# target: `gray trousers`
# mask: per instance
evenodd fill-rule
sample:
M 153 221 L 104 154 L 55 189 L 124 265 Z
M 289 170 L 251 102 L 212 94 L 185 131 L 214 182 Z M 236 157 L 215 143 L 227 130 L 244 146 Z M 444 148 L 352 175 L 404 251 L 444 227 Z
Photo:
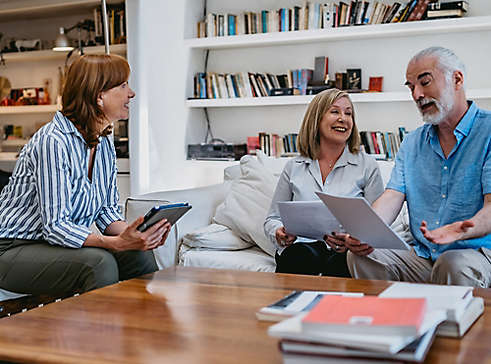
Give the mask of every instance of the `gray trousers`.
M 152 272 L 158 269 L 152 251 L 137 251 L 111 252 L 102 248 L 84 247 L 77 249 L 51 245 L 45 241 L 0 239 L 0 288 L 18 293 L 64 295 L 84 292 Z
M 486 288 L 491 287 L 491 250 L 484 248 L 478 250 L 470 249 L 449 250 L 443 253 L 434 261 L 417 256 L 413 249 L 409 251 L 400 250 L 376 249 L 369 255 L 360 257 L 349 252 L 347 256 L 348 267 L 353 278 L 373 279 L 454 285 L 461 285 Z

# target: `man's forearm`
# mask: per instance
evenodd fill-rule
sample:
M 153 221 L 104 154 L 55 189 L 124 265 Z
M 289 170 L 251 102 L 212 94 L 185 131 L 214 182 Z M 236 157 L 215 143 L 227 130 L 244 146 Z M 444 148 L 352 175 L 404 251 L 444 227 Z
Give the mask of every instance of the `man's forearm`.
M 89 234 L 85 241 L 83 245 L 83 247 L 95 247 L 102 248 L 110 250 L 114 250 L 117 245 L 117 241 L 119 238 L 119 236 L 108 236 L 96 234 L 92 233 L 93 234 Z
M 373 208 L 382 219 L 389 225 L 393 223 L 400 211 L 403 205 L 406 196 L 402 193 L 391 189 L 387 189 L 372 205 Z
M 483 208 L 476 213 L 470 220 L 474 223 L 474 226 L 468 229 L 463 235 L 463 240 L 482 237 L 491 233 L 491 194 L 486 194 L 484 200 L 484 204 Z

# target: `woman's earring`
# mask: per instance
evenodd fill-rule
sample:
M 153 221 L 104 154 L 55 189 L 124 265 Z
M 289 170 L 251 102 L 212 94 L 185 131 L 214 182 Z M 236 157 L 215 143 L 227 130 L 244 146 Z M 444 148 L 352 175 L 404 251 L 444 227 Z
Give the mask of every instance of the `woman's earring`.
M 103 107 L 103 101 L 102 100 L 98 100 L 98 102 L 97 102 L 100 107 Z

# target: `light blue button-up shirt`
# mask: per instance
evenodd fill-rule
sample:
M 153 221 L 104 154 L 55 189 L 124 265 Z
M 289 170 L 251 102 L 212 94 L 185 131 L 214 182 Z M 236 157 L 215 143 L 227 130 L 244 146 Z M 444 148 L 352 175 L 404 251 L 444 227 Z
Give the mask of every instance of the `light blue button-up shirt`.
M 425 239 L 419 228 L 423 219 L 427 222 L 430 230 L 458 221 L 470 219 L 483 207 L 484 195 L 491 193 L 491 112 L 479 109 L 474 103 L 469 103 L 469 108 L 454 131 L 457 142 L 446 159 L 441 148 L 436 128 L 428 123 L 405 137 L 396 158 L 396 163 L 387 187 L 405 194 L 410 218 L 410 229 L 415 239 L 414 243 L 416 252 L 420 257 L 435 259 L 446 250 L 485 247 L 491 249 L 491 234 L 480 238 L 457 241 L 451 244 L 440 245 L 431 243 Z
M 52 244 L 75 248 L 81 247 L 90 233 L 90 226 L 94 221 L 102 232 L 113 222 L 122 219 L 117 203 L 119 198 L 116 183 L 117 170 L 116 165 L 116 154 L 112 140 L 108 137 L 101 137 L 97 146 L 93 167 L 92 180 L 88 179 L 88 167 L 90 156 L 90 150 L 82 136 L 71 121 L 66 118 L 61 112 L 57 112 L 52 121 L 40 129 L 31 139 L 21 152 L 11 179 L 0 195 L 0 238 L 36 240 L 45 240 Z

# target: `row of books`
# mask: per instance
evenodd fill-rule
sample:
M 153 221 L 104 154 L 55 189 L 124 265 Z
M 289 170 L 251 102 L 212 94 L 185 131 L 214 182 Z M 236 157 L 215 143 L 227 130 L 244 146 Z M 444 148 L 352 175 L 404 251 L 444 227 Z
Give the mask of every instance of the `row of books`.
M 267 155 L 276 157 L 287 156 L 298 154 L 297 139 L 298 133 L 290 133 L 281 137 L 277 134 L 273 133 L 258 132 L 258 136 L 247 137 L 247 154 L 255 154 L 255 150 L 259 149 Z M 404 127 L 400 127 L 398 133 L 375 131 L 361 131 L 360 134 L 363 149 L 366 153 L 374 155 L 380 159 L 394 159 L 400 146 L 400 144 L 407 132 Z
M 397 152 L 400 146 L 401 139 L 398 135 L 391 132 L 371 131 L 361 131 L 360 133 L 361 141 L 364 151 L 369 154 L 379 155 L 378 156 L 383 159 L 394 159 Z
M 402 22 L 420 20 L 424 18 L 430 0 L 410 0 L 406 2 L 395 2 L 389 6 L 382 1 L 357 0 L 359 1 L 327 1 L 320 3 L 305 1 L 303 5 L 289 8 L 282 8 L 275 10 L 263 10 L 259 12 L 245 12 L 238 15 L 228 13 L 224 14 L 208 13 L 204 19 L 197 23 L 197 37 L 211 37 L 274 32 L 282 32 L 315 29 L 324 29 L 341 26 L 375 24 Z
M 203 72 L 197 73 L 194 77 L 194 88 L 193 97 L 206 99 L 227 98 L 275 96 L 274 90 L 289 88 L 289 94 L 294 94 L 307 95 L 307 86 L 311 81 L 313 73 L 313 69 L 296 69 L 294 70 L 289 70 L 286 74 L 276 75 L 269 73 L 260 73 L 246 72 L 225 74 L 212 72 Z
M 466 1 L 457 1 L 443 2 L 437 1 L 439 2 L 429 3 L 426 16 L 429 19 L 445 18 L 462 17 L 465 15 L 469 8 L 469 3 Z
M 298 155 L 297 142 L 298 133 L 290 133 L 281 137 L 277 134 L 271 133 L 259 132 L 258 136 L 247 137 L 247 154 L 256 154 L 256 150 L 261 150 L 265 154 L 269 156 L 281 157 Z
M 256 315 L 259 320 L 282 321 L 268 328 L 269 335 L 280 339 L 279 346 L 285 363 L 349 362 L 357 363 L 389 361 L 404 362 L 423 362 L 435 336 L 462 337 L 484 311 L 484 303 L 482 297 L 473 297 L 472 287 L 466 287 L 420 284 L 398 282 L 393 284 L 378 296 L 365 296 L 361 293 L 341 292 L 296 291 L 276 302 L 259 310 Z
M 109 40 L 109 44 L 119 44 L 126 43 L 126 27 L 125 4 L 124 2 L 120 4 L 112 4 L 107 5 L 107 12 Z M 95 39 L 97 43 L 104 44 L 103 33 L 103 24 L 101 8 L 98 7 L 93 9 L 93 13 L 95 28 Z

